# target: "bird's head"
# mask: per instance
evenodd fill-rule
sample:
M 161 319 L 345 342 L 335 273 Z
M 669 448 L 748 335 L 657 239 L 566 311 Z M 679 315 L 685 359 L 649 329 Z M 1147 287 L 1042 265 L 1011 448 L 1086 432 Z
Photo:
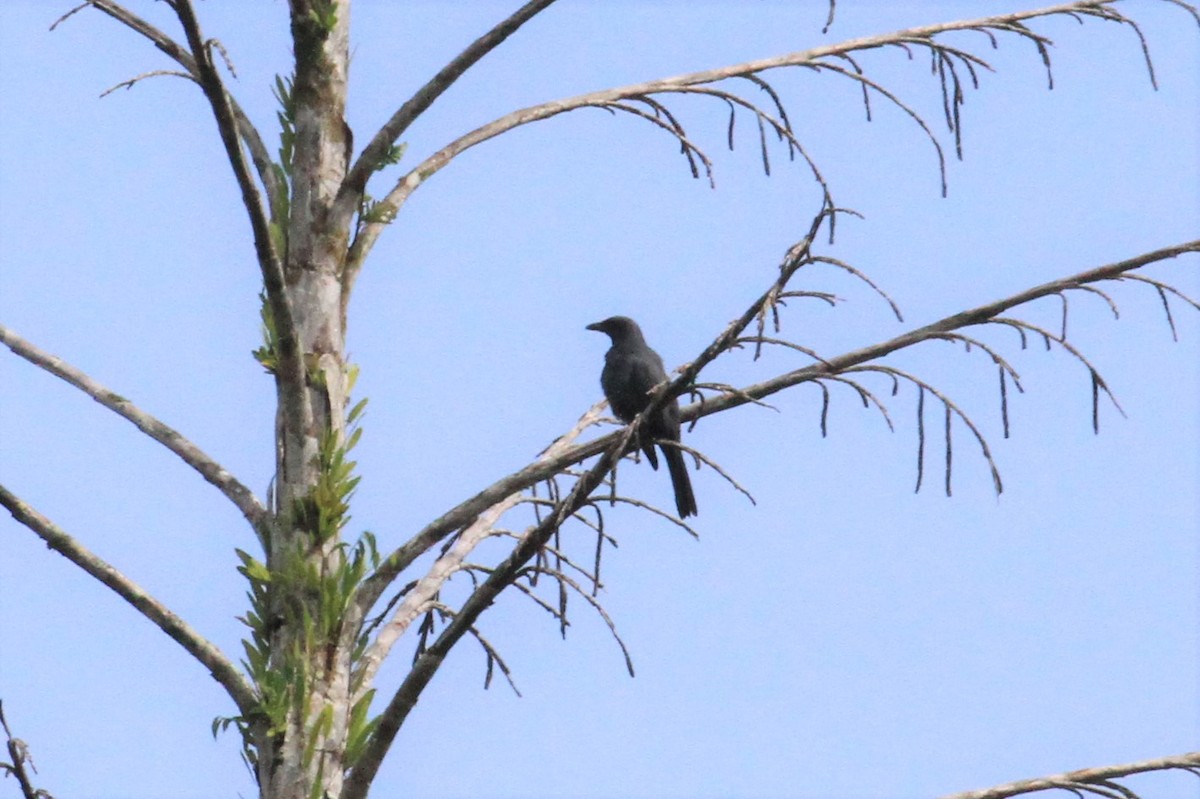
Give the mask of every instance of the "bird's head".
M 602 321 L 588 325 L 585 329 L 601 332 L 607 334 L 614 344 L 644 340 L 639 326 L 631 318 L 623 316 L 613 316 Z

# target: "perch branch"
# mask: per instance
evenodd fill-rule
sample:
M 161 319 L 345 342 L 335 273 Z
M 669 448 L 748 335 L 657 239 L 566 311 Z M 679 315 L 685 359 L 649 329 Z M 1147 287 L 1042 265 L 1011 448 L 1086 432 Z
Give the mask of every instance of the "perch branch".
M 581 433 L 600 419 L 599 410 L 603 404 L 597 404 L 584 415 L 568 433 L 558 439 L 540 455 L 534 463 L 517 473 L 522 476 L 535 468 L 541 476 L 527 483 L 524 478 L 514 484 L 509 482 L 515 475 L 500 481 L 432 523 L 385 559 L 360 592 L 360 608 L 364 615 L 389 583 L 417 557 L 451 532 L 467 524 L 485 508 L 556 474 L 566 467 L 601 451 L 581 445 L 588 453 L 577 459 L 559 460 L 568 451 L 576 451 L 581 448 L 569 446 Z M 701 368 L 735 345 L 740 333 L 758 314 L 763 303 L 771 301 L 799 266 L 820 225 L 840 211 L 823 208 L 814 220 L 808 236 L 790 250 L 776 282 L 741 317 L 730 324 L 725 331 L 673 380 L 659 389 L 642 415 L 651 413 L 667 398 L 676 395 L 694 380 Z M 625 429 L 601 438 L 610 446 L 631 428 Z M 556 468 L 543 470 L 550 463 L 557 464 Z M 476 501 L 486 501 L 487 505 L 477 506 Z M 497 493 L 512 484 L 513 489 Z M 468 503 L 474 512 L 464 511 Z
M 681 419 L 686 422 L 761 400 L 789 387 L 839 373 L 917 344 L 969 326 L 987 323 L 1011 308 L 1082 285 L 1118 278 L 1135 269 L 1190 253 L 1200 253 L 1200 239 L 1160 249 L 1043 284 L 1003 299 L 949 316 L 886 341 L 828 359 L 682 408 Z M 390 554 L 364 586 L 360 599 L 365 609 L 372 605 L 389 583 L 416 558 L 445 537 L 462 528 L 496 502 L 545 480 L 572 465 L 611 449 L 623 434 L 623 429 L 580 444 L 565 447 L 546 454 L 523 468 L 499 480 L 432 521 L 408 542 Z M 707 355 L 715 357 L 727 343 L 721 337 L 686 371 L 690 381 Z M 560 440 L 571 440 L 600 417 L 597 405 L 583 417 L 572 433 Z M 729 341 L 736 340 L 740 319 L 728 328 Z
M 821 225 L 841 210 L 825 207 L 817 217 L 805 238 L 788 251 L 775 283 L 693 361 L 680 370 L 678 377 L 657 387 L 646 410 L 621 430 L 582 445 L 568 446 L 569 436 L 559 440 L 561 461 L 550 457 L 533 465 L 548 470 L 524 488 L 564 471 L 573 463 L 597 453 L 600 457 L 590 469 L 580 473 L 569 493 L 520 538 L 504 561 L 487 573 L 431 645 L 423 636 L 412 668 L 378 718 L 378 724 L 361 758 L 348 776 L 343 799 L 362 799 L 393 740 L 420 696 L 452 648 L 502 592 L 527 571 L 526 564 L 544 550 L 566 520 L 576 516 L 585 505 L 599 508 L 591 494 L 609 479 L 620 458 L 633 447 L 640 426 L 657 405 L 685 391 L 701 369 L 719 355 L 736 346 L 742 331 L 776 303 L 791 276 L 802 266 L 818 262 L 809 250 Z M 812 365 L 732 394 L 707 400 L 703 406 L 690 405 L 680 413 L 685 420 L 745 403 L 745 396 L 760 397 L 798 383 L 831 378 L 850 382 L 863 396 L 864 389 L 840 374 L 867 369 L 888 373 L 895 380 L 896 370 L 864 364 L 898 349 L 928 340 L 945 338 L 960 327 L 991 322 L 1001 312 L 1013 306 L 1101 280 L 1109 280 L 1148 263 L 1200 250 L 1199 241 L 1147 254 L 1049 283 L 1003 300 L 941 320 L 884 343 Z M 457 524 L 449 529 L 426 528 L 405 547 L 428 535 L 426 548 L 461 527 Z M 951 452 L 949 426 L 953 408 L 946 406 L 948 476 Z M 385 584 L 395 576 L 382 568 L 370 579 Z M 522 487 L 503 481 L 506 497 Z M 565 609 L 561 604 L 554 614 L 565 623 Z M 395 569 L 395 553 L 385 563 L 387 571 Z

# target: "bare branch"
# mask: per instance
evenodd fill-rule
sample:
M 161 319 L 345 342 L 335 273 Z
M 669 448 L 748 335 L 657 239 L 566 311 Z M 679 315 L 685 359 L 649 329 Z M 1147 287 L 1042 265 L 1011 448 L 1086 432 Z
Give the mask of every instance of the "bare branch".
M 827 33 L 831 26 L 833 25 L 836 11 L 836 0 L 829 0 L 829 7 L 827 19 L 822 29 L 822 33 Z
M 1200 768 L 1200 751 L 1185 754 L 1119 765 L 1083 769 L 1045 777 L 1018 781 L 986 789 L 949 794 L 940 799 L 1002 799 L 1028 793 L 1047 790 L 1068 790 L 1076 793 L 1087 792 L 1105 796 L 1137 797 L 1135 793 L 1111 781 L 1117 778 L 1122 778 L 1137 774 L 1175 770 L 1182 770 L 1197 774 L 1196 769 Z
M 806 237 L 788 251 L 775 283 L 694 360 L 679 371 L 679 376 L 655 389 L 648 409 L 619 431 L 573 447 L 567 443 L 599 417 L 599 407 L 594 407 L 568 436 L 561 437 L 535 463 L 497 483 L 446 514 L 397 551 L 369 581 L 370 591 L 363 590 L 360 601 L 370 601 L 399 572 L 400 558 L 409 559 L 466 524 L 494 503 L 497 492 L 504 498 L 567 470 L 573 464 L 599 453 L 599 459 L 578 477 L 570 492 L 520 538 L 507 557 L 475 589 L 432 644 L 421 646 L 413 667 L 378 719 L 378 725 L 360 760 L 348 776 L 343 799 L 361 799 L 406 717 L 450 650 L 505 588 L 511 586 L 527 565 L 583 506 L 597 502 L 591 495 L 611 475 L 622 455 L 633 447 L 640 425 L 659 403 L 686 390 L 703 367 L 735 345 L 743 330 L 772 305 L 797 270 L 816 261 L 810 249 L 821 225 L 840 211 L 826 208 L 816 217 Z M 873 371 L 912 381 L 921 388 L 921 401 L 926 390 L 933 392 L 945 406 L 947 478 L 949 482 L 952 453 L 949 420 L 957 414 L 971 429 L 983 451 L 999 490 L 999 478 L 985 440 L 968 417 L 929 384 L 891 367 L 867 363 L 899 349 L 930 339 L 945 338 L 960 327 L 991 322 L 1003 311 L 1022 303 L 1102 280 L 1113 279 L 1135 268 L 1188 252 L 1200 252 L 1200 240 L 1084 272 L 945 319 L 886 342 L 800 369 L 762 383 L 685 407 L 680 413 L 684 420 L 714 413 L 802 382 L 833 378 L 852 383 L 868 404 L 873 395 L 840 374 L 856 371 Z M 553 611 L 564 619 L 563 607 Z
M 312 416 L 304 386 L 304 374 L 290 301 L 285 290 L 282 264 L 269 231 L 269 219 L 240 149 L 239 138 L 246 143 L 259 178 L 266 189 L 271 218 L 282 220 L 283 214 L 276 201 L 282 192 L 269 154 L 253 124 L 226 90 L 212 61 L 210 43 L 204 39 L 189 0 L 180 0 L 171 3 L 186 33 L 188 48 L 184 47 L 160 30 L 112 0 L 89 0 L 83 5 L 94 7 L 150 40 L 156 47 L 182 66 L 201 88 L 209 101 L 251 224 L 256 252 L 279 338 L 280 377 L 298 390 L 283 392 L 288 413 L 309 427 Z M 55 26 L 79 10 L 81 6 L 56 21 Z
M 188 76 L 199 85 L 200 77 L 195 60 L 186 49 L 156 27 L 111 0 L 88 0 L 65 14 L 51 25 L 51 31 L 79 11 L 89 7 L 97 9 L 148 39 L 160 50 L 183 67 Z M 238 132 L 250 153 L 258 175 L 264 186 L 271 206 L 272 219 L 282 219 L 282 212 L 275 204 L 281 188 L 273 169 L 271 157 L 259 133 L 234 98 L 228 97 L 229 102 L 237 121 Z M 117 89 L 126 84 L 118 84 Z
M 952 342 L 962 342 L 969 353 L 972 348 L 976 348 L 987 354 L 1000 369 L 1004 373 L 1011 377 L 1019 390 L 1022 391 L 1019 374 L 1011 364 L 991 346 L 984 343 L 976 338 L 955 332 L 951 332 L 933 337 Z
M 813 263 L 825 263 L 836 267 L 848 273 L 871 288 L 873 292 L 887 302 L 898 322 L 904 322 L 903 315 L 899 307 L 892 297 L 864 273 L 842 260 L 826 256 L 812 256 Z
M 789 157 L 793 159 L 797 152 L 801 155 L 823 192 L 826 205 L 831 206 L 835 204 L 828 184 L 816 163 L 796 136 L 775 90 L 764 80 L 755 75 L 738 76 L 749 80 L 765 90 L 777 107 L 778 118 L 764 110 L 759 105 L 731 92 L 707 86 L 695 86 L 661 91 L 665 94 L 698 95 L 721 99 L 729 105 L 731 111 L 729 126 L 728 145 L 732 151 L 734 142 L 732 132 L 736 108 L 740 107 L 754 114 L 759 132 L 759 145 L 765 175 L 770 175 L 769 150 L 767 144 L 767 128 L 771 129 L 779 140 L 787 144 Z M 710 176 L 710 185 L 715 188 L 715 184 Z
M 297 421 L 301 429 L 312 429 L 313 415 L 306 386 L 306 375 L 290 297 L 287 291 L 282 261 L 270 232 L 270 220 L 251 176 L 239 143 L 240 126 L 229 95 L 213 62 L 210 44 L 203 35 L 190 0 L 174 0 L 172 5 L 184 29 L 198 82 L 210 104 L 228 160 L 233 170 L 252 229 L 256 254 L 278 337 L 279 363 L 277 378 L 284 386 L 281 402 L 288 417 Z
M 518 698 L 522 696 L 512 677 L 510 668 L 496 649 L 482 634 L 476 627 L 472 626 L 469 631 L 484 651 L 487 659 L 487 665 L 484 688 L 489 688 L 493 675 L 493 665 L 498 666 L 511 689 Z
M 872 392 L 855 380 L 844 377 L 843 374 L 853 371 L 875 371 L 874 367 L 870 366 L 849 368 L 842 374 L 824 376 L 819 381 L 827 380 L 848 385 L 857 393 L 864 408 L 869 409 L 873 406 L 881 415 L 890 432 L 895 432 L 895 427 L 885 404 Z
M 884 97 L 901 110 L 920 127 L 934 148 L 937 155 L 942 197 L 946 196 L 948 190 L 945 157 L 941 144 L 922 116 L 893 93 L 875 81 L 855 71 L 824 61 L 804 65 L 819 71 L 823 69 L 831 71 L 856 81 L 876 92 Z
M 740 347 L 746 344 L 755 344 L 754 360 L 760 357 L 763 345 L 774 345 L 797 351 L 819 362 L 824 360 L 817 352 L 811 349 L 786 340 L 757 335 L 740 337 L 732 344 L 736 347 Z
M 1150 252 L 1128 259 L 1089 270 L 1035 287 L 1001 300 L 958 313 L 878 344 L 828 359 L 830 365 L 816 364 L 741 389 L 746 394 L 761 399 L 798 383 L 813 379 L 826 373 L 843 371 L 848 367 L 871 361 L 941 334 L 970 326 L 988 322 L 1011 308 L 1081 285 L 1115 279 L 1131 271 L 1153 263 L 1174 258 L 1190 253 L 1200 253 L 1200 239 Z M 708 415 L 745 403 L 739 396 L 727 395 L 709 399 L 703 411 L 695 404 L 681 409 L 682 418 L 687 420 L 699 415 Z
M 417 557 L 450 533 L 469 523 L 482 511 L 500 501 L 558 473 L 568 466 L 600 452 L 602 448 L 591 449 L 589 445 L 569 446 L 582 432 L 599 421 L 602 402 L 586 412 L 568 434 L 560 437 L 531 464 L 515 474 L 498 482 L 433 522 L 385 559 L 372 577 L 367 580 L 360 591 L 359 604 L 364 615 L 390 582 Z M 694 380 L 699 371 L 722 353 L 734 347 L 741 331 L 757 317 L 764 306 L 774 301 L 793 274 L 810 260 L 810 246 L 821 225 L 843 211 L 823 207 L 814 220 L 806 238 L 789 250 L 775 283 L 674 379 L 657 390 L 649 405 L 634 423 L 618 432 L 602 438 L 610 447 L 621 446 L 613 461 L 618 460 L 641 419 L 652 413 L 661 403 L 685 390 Z M 585 451 L 582 457 L 559 461 L 567 451 Z M 539 478 L 528 480 L 526 476 L 535 470 Z M 556 468 L 546 468 L 553 462 Z
M 52 23 L 49 30 L 53 31 L 61 24 L 82 10 L 92 5 L 91 0 L 84 0 L 86 1 L 72 8 L 63 14 Z
M 591 498 L 587 504 L 599 512 L 598 503 L 605 503 L 610 505 L 617 504 L 622 504 L 650 512 L 654 516 L 665 520 L 686 533 L 695 540 L 699 540 L 700 536 L 693 526 L 673 513 L 633 497 L 615 494 L 615 486 L 613 492 Z M 612 543 L 616 540 L 606 535 L 602 538 Z M 576 514 L 577 520 L 582 518 L 581 514 Z M 636 452 L 629 453 L 629 455 L 636 456 Z
M 1178 341 L 1178 336 L 1170 308 L 1168 294 L 1174 295 L 1195 309 L 1200 311 L 1200 303 L 1180 291 L 1174 287 L 1159 281 L 1144 276 L 1133 274 L 1123 275 L 1121 279 L 1139 281 L 1152 286 L 1156 289 L 1161 301 L 1165 315 L 1171 331 L 1173 340 Z
M 693 177 L 699 177 L 701 173 L 695 162 L 697 158 L 704 165 L 704 172 L 711 186 L 715 188 L 714 172 L 712 163 L 707 154 L 691 141 L 686 135 L 682 127 L 673 118 L 668 122 L 662 120 L 658 114 L 651 114 L 626 103 L 613 103 L 601 106 L 607 110 L 615 109 L 643 119 L 673 135 L 680 144 L 681 151 L 688 160 Z
M 550 576 L 562 585 L 564 584 L 576 594 L 587 602 L 605 623 L 611 635 L 621 650 L 628 673 L 632 677 L 636 675 L 630 654 L 612 619 L 600 603 L 590 593 L 586 591 L 573 579 L 562 571 L 543 567 L 526 567 L 526 569 L 535 569 L 540 573 Z
M 486 659 L 486 668 L 484 686 L 485 690 L 489 689 L 494 675 L 494 667 L 498 666 L 511 689 L 517 697 L 523 696 L 513 680 L 511 670 L 496 648 L 473 624 L 468 631 L 484 651 Z M 440 602 L 431 603 L 431 611 L 437 614 L 443 621 L 447 618 L 453 619 L 457 612 Z M 431 626 L 427 629 L 432 630 Z
M 755 113 L 761 126 L 769 114 L 746 99 L 722 90 L 714 91 L 710 85 L 734 78 L 752 79 L 761 89 L 765 82 L 759 74 L 769 70 L 794 67 L 834 71 L 856 82 L 865 93 L 875 90 L 917 122 L 936 147 L 945 190 L 944 160 L 941 145 L 922 118 L 888 89 L 867 77 L 847 54 L 869 50 L 917 44 L 935 53 L 935 73 L 940 75 L 949 125 L 956 138 L 956 146 L 961 149 L 960 122 L 957 109 L 961 102 L 961 86 L 955 72 L 945 77 L 955 58 L 966 64 L 973 82 L 977 80 L 974 65 L 987 66 L 985 61 L 964 51 L 937 43 L 934 37 L 951 31 L 968 30 L 985 33 L 994 48 L 999 44 L 995 32 L 1007 33 L 1033 42 L 1049 70 L 1048 39 L 1031 31 L 1024 23 L 1029 20 L 1059 15 L 1092 17 L 1128 25 L 1141 39 L 1141 33 L 1133 21 L 1108 7 L 1118 0 L 1080 0 L 1023 12 L 925 26 L 672 77 L 588 93 L 535 105 L 514 111 L 469 132 L 429 156 L 401 178 L 379 205 L 390 219 L 422 183 L 468 149 L 515 128 L 585 107 L 611 107 L 617 103 L 660 94 L 696 92 L 701 88 L 729 104 L 732 98 Z M 349 276 L 356 274 L 386 223 L 381 221 L 364 224 L 352 244 L 347 262 Z M 356 179 L 365 181 L 366 175 L 362 157 L 355 167 Z M 791 129 L 784 115 L 774 132 Z M 1195 17 L 1196 11 L 1176 0 L 1165 0 L 1184 8 Z M 779 108 L 778 94 L 769 89 L 770 98 Z M 850 68 L 834 63 L 832 59 L 848 61 Z
M 513 582 L 512 586 L 557 620 L 564 629 L 570 623 L 559 610 L 537 594 L 532 580 L 536 579 L 537 572 L 533 567 L 529 567 L 532 573 L 530 584 L 523 583 L 518 579 Z M 493 570 L 489 568 L 485 570 L 489 573 Z
M 593 594 L 595 594 L 602 585 L 597 570 L 589 570 L 585 567 L 577 563 L 560 548 L 553 544 L 547 544 L 543 549 L 543 554 L 554 557 L 559 569 L 564 565 L 581 576 L 593 585 Z M 502 535 L 510 539 L 519 540 L 521 536 L 513 531 L 498 531 Z M 607 542 L 615 545 L 615 541 L 611 537 L 601 532 L 598 536 L 598 540 Z M 594 530 L 599 526 L 589 521 L 584 522 Z M 577 514 L 576 519 L 585 519 L 581 514 Z M 491 569 L 487 567 L 486 571 L 490 573 Z
M 814 219 L 806 237 L 789 250 L 772 286 L 722 332 L 695 360 L 679 371 L 678 378 L 663 383 L 652 394 L 649 404 L 631 423 L 612 436 L 603 437 L 612 442 L 590 469 L 578 476 L 568 496 L 556 500 L 553 509 L 518 541 L 509 555 L 474 589 L 457 614 L 432 645 L 425 646 L 428 627 L 424 627 L 413 667 L 381 715 L 362 756 L 348 777 L 343 799 L 363 797 L 402 724 L 449 651 L 504 589 L 513 584 L 526 569 L 525 564 L 540 553 L 566 520 L 575 516 L 584 505 L 594 504 L 591 494 L 612 474 L 623 454 L 634 448 L 640 428 L 662 403 L 687 389 L 699 371 L 718 356 L 736 347 L 743 330 L 762 314 L 765 308 L 774 304 L 792 276 L 804 265 L 813 263 L 810 248 L 821 226 L 842 211 L 824 206 Z M 565 626 L 566 615 L 564 581 L 570 580 L 559 570 L 560 605 L 555 614 Z M 560 438 L 543 454 L 542 460 L 567 448 L 572 435 Z M 593 424 L 600 411 L 597 406 L 571 431 L 575 435 Z M 611 621 L 595 601 L 575 585 L 575 589 L 600 611 L 612 629 Z M 370 581 L 393 579 L 380 569 Z M 426 530 L 420 535 L 445 535 Z M 713 462 L 705 460 L 729 479 Z M 544 572 L 546 567 L 540 567 L 532 573 Z
M 27 527 L 53 549 L 112 590 L 179 644 L 209 670 L 214 679 L 223 686 L 242 714 L 249 714 L 258 702 L 253 689 L 238 670 L 215 645 L 203 637 L 182 619 L 138 585 L 62 530 L 44 516 L 0 485 L 0 504 L 10 512 L 14 519 Z
M 692 389 L 706 388 L 723 393 L 729 393 L 739 396 L 744 399 L 747 403 L 752 404 L 780 413 L 777 407 L 761 401 L 743 392 L 739 389 L 729 384 L 721 383 L 704 383 L 698 382 L 693 384 Z M 704 399 L 703 394 L 697 391 L 700 397 L 699 402 L 700 407 L 703 407 Z M 694 417 L 689 430 L 694 428 L 696 417 Z
M 338 200 L 338 204 L 354 206 L 365 189 L 368 178 L 381 165 L 384 154 L 425 110 L 470 68 L 514 33 L 523 25 L 552 4 L 556 0 L 531 0 L 477 39 L 444 67 L 399 108 L 370 141 L 347 174 Z
M 90 7 L 102 12 L 150 40 L 156 47 L 185 68 L 189 73 L 196 75 L 195 64 L 185 49 L 165 33 L 112 0 L 88 0 L 62 16 L 49 27 L 51 31 L 82 9 Z
M 126 398 L 110 390 L 56 356 L 45 352 L 0 324 L 0 339 L 12 352 L 82 391 L 100 404 L 134 424 L 139 429 L 174 453 L 226 496 L 241 512 L 260 536 L 268 512 L 251 491 L 182 434 L 139 408 Z
M 1093 388 L 1093 405 L 1092 414 L 1094 431 L 1099 433 L 1098 398 L 1098 390 L 1103 390 L 1109 398 L 1113 405 L 1122 416 L 1127 416 L 1120 404 L 1100 373 L 1080 351 L 1062 337 L 1057 336 L 1038 326 L 1021 320 L 1002 317 L 996 317 L 990 322 L 1033 332 L 1043 337 L 1048 350 L 1051 342 L 1057 343 L 1073 357 L 1088 369 Z

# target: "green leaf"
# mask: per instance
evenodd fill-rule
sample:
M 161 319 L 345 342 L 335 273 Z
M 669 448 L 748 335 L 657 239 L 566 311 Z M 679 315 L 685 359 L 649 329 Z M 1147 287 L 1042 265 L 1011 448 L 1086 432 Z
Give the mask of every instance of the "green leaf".
M 349 721 L 345 753 L 345 761 L 348 766 L 356 763 L 362 755 L 370 738 L 378 722 L 378 718 L 368 720 L 368 714 L 370 706 L 375 694 L 375 689 L 370 689 L 354 704 Z
M 268 659 L 268 654 L 251 643 L 243 639 L 242 644 L 247 657 L 247 663 L 248 671 L 257 682 L 259 677 L 266 670 Z
M 346 415 L 347 426 L 355 424 L 362 415 L 368 402 L 368 398 L 363 398 L 354 405 Z M 346 449 L 350 449 L 349 445 Z
M 332 705 L 326 704 L 308 731 L 308 738 L 302 759 L 305 768 L 311 765 L 317 743 L 323 736 L 327 736 L 332 727 Z M 318 783 L 314 788 L 320 788 Z
M 280 222 L 272 220 L 268 224 L 268 230 L 272 245 L 276 252 L 281 258 L 286 256 L 288 246 L 286 230 Z
M 271 572 L 262 562 L 240 549 L 235 550 L 237 555 L 242 561 L 243 565 L 237 568 L 240 572 L 253 582 L 264 583 L 269 583 L 271 580 Z
M 404 155 L 407 148 L 407 143 L 391 144 L 381 157 L 375 168 L 376 172 L 384 169 L 388 166 L 398 164 Z
M 225 730 L 234 719 L 230 717 L 222 717 L 218 716 L 213 719 L 211 727 L 212 736 L 216 740 L 218 733 Z
M 375 535 L 369 531 L 365 531 L 361 534 L 359 544 L 360 548 L 364 546 L 373 569 L 378 569 L 380 561 Z
M 366 202 L 360 207 L 360 222 L 367 223 L 389 224 L 393 222 L 397 215 L 397 209 L 385 200 Z

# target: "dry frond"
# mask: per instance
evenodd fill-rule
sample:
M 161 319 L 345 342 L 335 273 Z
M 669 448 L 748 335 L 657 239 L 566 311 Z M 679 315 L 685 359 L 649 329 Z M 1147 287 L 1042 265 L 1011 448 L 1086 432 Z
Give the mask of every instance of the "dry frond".
M 788 113 L 786 100 L 772 81 L 777 74 L 799 69 L 840 75 L 858 86 L 868 121 L 872 119 L 872 96 L 881 98 L 912 120 L 935 151 L 942 194 L 947 192 L 946 160 L 942 143 L 933 128 L 911 104 L 868 73 L 857 56 L 871 50 L 900 50 L 911 60 L 919 49 L 929 53 L 931 74 L 937 82 L 944 125 L 953 138 L 955 155 L 963 158 L 963 106 L 967 89 L 980 89 L 980 71 L 995 71 L 985 59 L 965 48 L 942 42 L 943 35 L 962 30 L 982 34 L 992 49 L 998 49 L 1005 37 L 1032 43 L 1046 71 L 1048 86 L 1054 88 L 1050 49 L 1054 41 L 1029 27 L 1034 20 L 1058 16 L 1114 22 L 1130 29 L 1139 40 L 1152 85 L 1158 86 L 1147 42 L 1136 21 L 1113 8 L 1114 0 L 1080 0 L 1049 8 L 920 27 L 777 56 L 563 98 L 511 112 L 457 138 L 423 160 L 397 181 L 381 203 L 394 214 L 420 185 L 464 151 L 515 128 L 586 107 L 630 114 L 669 133 L 676 141 L 692 175 L 715 185 L 711 159 L 687 131 L 679 114 L 667 108 L 667 98 L 692 95 L 719 101 L 729 110 L 724 136 L 727 147 L 734 148 L 737 111 L 752 114 L 757 131 L 757 144 L 765 173 L 771 174 L 769 137 L 784 145 L 789 160 L 800 154 L 821 189 L 826 206 L 834 207 L 833 192 L 817 164 L 804 147 Z M 475 43 L 399 110 L 377 134 L 352 169 L 342 189 L 343 204 L 351 208 L 353 196 L 360 196 L 382 153 L 452 81 L 499 41 L 490 33 Z M 383 227 L 383 223 L 364 224 L 350 247 L 346 280 L 351 284 Z M 550 3 L 531 3 L 496 28 L 505 36 Z M 745 81 L 766 95 L 765 102 L 740 92 L 737 81 Z M 1196 9 L 1181 0 L 1164 0 L 1180 8 L 1200 23 Z
M 947 496 L 951 496 L 952 446 L 950 421 L 953 415 L 965 423 L 978 444 L 991 473 L 994 488 L 997 494 L 1003 493 L 1003 486 L 999 472 L 985 437 L 970 417 L 951 399 L 926 381 L 895 367 L 878 364 L 867 364 L 844 369 L 842 374 L 849 372 L 874 372 L 901 379 L 919 387 L 918 416 L 918 477 L 915 491 L 920 490 L 923 465 L 920 461 L 924 451 L 923 397 L 925 392 L 930 393 L 942 403 L 945 411 L 945 488 Z

